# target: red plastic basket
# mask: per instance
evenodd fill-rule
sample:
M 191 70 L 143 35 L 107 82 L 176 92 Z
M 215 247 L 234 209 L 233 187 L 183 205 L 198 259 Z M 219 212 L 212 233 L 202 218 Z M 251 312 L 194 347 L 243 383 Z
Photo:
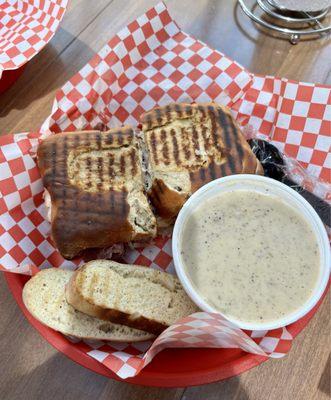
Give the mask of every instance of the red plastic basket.
M 134 384 L 149 386 L 168 387 L 182 387 L 200 385 L 226 379 L 240 374 L 266 361 L 269 358 L 246 353 L 238 349 L 166 349 L 157 355 L 150 364 L 135 377 L 124 380 Z M 22 302 L 22 289 L 29 277 L 13 273 L 4 273 L 11 291 L 17 303 L 29 321 L 50 344 L 75 362 L 97 373 L 116 380 L 122 380 L 102 364 L 82 352 L 74 346 L 61 334 L 43 325 L 31 316 Z M 318 309 L 327 292 L 330 282 L 319 302 L 310 313 L 295 323 L 288 326 L 288 330 L 294 338 L 304 329 Z
M 13 70 L 7 70 L 3 71 L 0 81 L 0 94 L 4 93 L 7 90 L 15 83 L 22 74 L 26 66 L 26 64 L 24 64 L 24 65 L 17 69 Z

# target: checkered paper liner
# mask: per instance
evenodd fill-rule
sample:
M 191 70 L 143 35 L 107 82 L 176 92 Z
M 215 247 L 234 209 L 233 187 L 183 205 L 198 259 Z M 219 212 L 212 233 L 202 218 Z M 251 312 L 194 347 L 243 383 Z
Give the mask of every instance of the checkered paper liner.
M 292 161 L 296 171 L 300 171 L 303 182 L 310 181 L 309 188 L 324 198 L 330 198 L 329 186 L 316 178 L 328 178 L 330 170 L 331 88 L 326 86 L 295 82 L 282 78 L 265 77 L 252 75 L 237 63 L 183 32 L 171 18 L 164 4 L 160 3 L 123 29 L 84 67 L 57 92 L 51 115 L 44 123 L 40 132 L 9 135 L 0 138 L 0 269 L 13 272 L 33 274 L 46 267 L 57 267 L 75 269 L 83 260 L 65 261 L 54 247 L 50 239 L 50 225 L 45 218 L 47 213 L 43 198 L 43 187 L 35 160 L 35 150 L 42 137 L 62 131 L 96 128 L 103 129 L 124 124 L 137 125 L 141 113 L 158 105 L 164 105 L 170 102 L 208 102 L 213 101 L 229 106 L 248 137 L 257 136 L 267 138 L 299 162 Z M 292 339 L 286 328 L 270 331 L 243 332 L 216 314 L 198 313 L 186 318 L 167 329 L 154 343 L 117 344 L 113 343 L 82 341 L 72 341 L 72 345 L 101 362 L 122 378 L 134 376 L 162 349 L 168 347 L 213 347 L 240 348 L 254 354 L 281 357 L 289 350 Z M 139 264 L 174 273 L 171 250 L 171 239 L 159 237 L 145 248 L 128 248 L 123 257 L 125 262 Z
M 9 0 L 7 1 L 1 1 L 0 12 L 0 80 L 3 70 L 13 70 L 22 66 L 34 56 L 48 43 L 55 33 L 64 15 L 67 6 L 68 0 Z

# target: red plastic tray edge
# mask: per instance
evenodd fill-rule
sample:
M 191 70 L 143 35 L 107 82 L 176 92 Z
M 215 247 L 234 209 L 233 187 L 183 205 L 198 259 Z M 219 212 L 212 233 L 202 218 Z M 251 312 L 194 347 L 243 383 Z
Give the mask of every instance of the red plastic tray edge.
M 20 67 L 16 69 L 12 70 L 4 70 L 0 79 L 0 95 L 2 94 L 10 88 L 18 79 L 22 74 L 27 64 L 28 63 L 24 64 Z
M 162 387 L 180 387 L 195 386 L 214 382 L 226 379 L 240 374 L 268 360 L 268 358 L 251 354 L 246 355 L 237 360 L 227 364 L 223 364 L 221 369 L 215 368 L 207 368 L 191 373 L 171 374 L 161 375 L 160 373 L 144 369 L 140 374 L 135 377 L 124 380 L 120 378 L 114 373 L 93 358 L 83 353 L 68 342 L 66 344 L 57 339 L 64 336 L 60 333 L 48 328 L 32 317 L 23 304 L 21 293 L 24 285 L 20 275 L 4 272 L 7 283 L 17 303 L 30 323 L 52 346 L 72 360 L 84 367 L 92 371 L 109 378 L 138 385 Z M 304 317 L 287 327 L 294 338 L 302 331 L 316 312 L 321 304 L 330 286 L 330 279 L 328 285 L 322 297 L 315 307 Z

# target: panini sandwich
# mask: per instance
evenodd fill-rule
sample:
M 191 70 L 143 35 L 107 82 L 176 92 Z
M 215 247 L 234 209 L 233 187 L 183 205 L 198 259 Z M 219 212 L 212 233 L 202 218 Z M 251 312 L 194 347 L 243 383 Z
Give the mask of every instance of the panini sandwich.
M 52 238 L 60 252 L 65 258 L 71 259 L 87 248 L 102 248 L 110 246 L 116 243 L 121 243 L 152 238 L 156 233 L 156 221 L 144 191 L 144 179 L 141 164 L 141 154 L 138 141 L 131 127 L 124 127 L 117 129 L 112 129 L 106 132 L 90 131 L 63 133 L 51 136 L 40 144 L 37 154 L 38 164 L 45 187 L 49 194 L 51 201 L 51 218 Z
M 171 104 L 167 106 L 154 109 L 142 115 L 141 120 L 145 143 L 149 160 L 149 167 L 150 181 L 148 194 L 157 213 L 161 218 L 162 223 L 168 224 L 172 222 L 188 197 L 195 191 L 205 184 L 217 178 L 233 174 L 263 174 L 263 168 L 251 150 L 244 136 L 227 108 L 213 103 L 211 104 Z

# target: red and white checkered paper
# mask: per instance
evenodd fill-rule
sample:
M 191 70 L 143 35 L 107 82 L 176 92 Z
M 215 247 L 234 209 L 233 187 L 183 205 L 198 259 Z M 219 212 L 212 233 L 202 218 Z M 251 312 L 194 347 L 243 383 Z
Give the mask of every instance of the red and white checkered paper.
M 0 138 L 0 269 L 20 273 L 36 273 L 38 268 L 55 267 L 76 269 L 82 259 L 74 262 L 64 260 L 50 242 L 50 225 L 46 219 L 46 209 L 43 199 L 43 187 L 34 157 L 35 150 L 42 137 L 62 131 L 118 126 L 124 124 L 137 125 L 141 113 L 158 105 L 164 105 L 170 102 L 206 102 L 213 101 L 228 105 L 248 136 L 257 135 L 267 138 L 301 163 L 311 175 L 312 189 L 318 188 L 318 193 L 324 198 L 328 197 L 328 186 L 318 181 L 318 177 L 328 180 L 330 171 L 331 101 L 331 87 L 295 82 L 284 79 L 252 75 L 237 63 L 183 32 L 170 17 L 164 4 L 160 3 L 120 31 L 97 55 L 57 92 L 51 116 L 45 121 L 40 132 L 9 135 Z M 71 344 L 99 361 L 123 378 L 134 376 L 162 349 L 168 347 L 214 347 L 237 348 L 256 354 L 281 357 L 289 350 L 292 338 L 285 328 L 272 331 L 255 331 L 245 333 L 216 314 L 198 313 L 185 318 L 166 330 L 154 343 L 119 344 L 101 342 L 75 341 Z M 124 261 L 152 267 L 174 273 L 170 238 L 158 238 L 146 248 L 127 249 L 124 255 Z
M 8 0 L 6 1 L 1 1 L 0 8 L 0 78 L 4 70 L 13 70 L 19 68 L 34 56 L 48 43 L 55 33 L 64 15 L 67 6 L 68 0 Z

